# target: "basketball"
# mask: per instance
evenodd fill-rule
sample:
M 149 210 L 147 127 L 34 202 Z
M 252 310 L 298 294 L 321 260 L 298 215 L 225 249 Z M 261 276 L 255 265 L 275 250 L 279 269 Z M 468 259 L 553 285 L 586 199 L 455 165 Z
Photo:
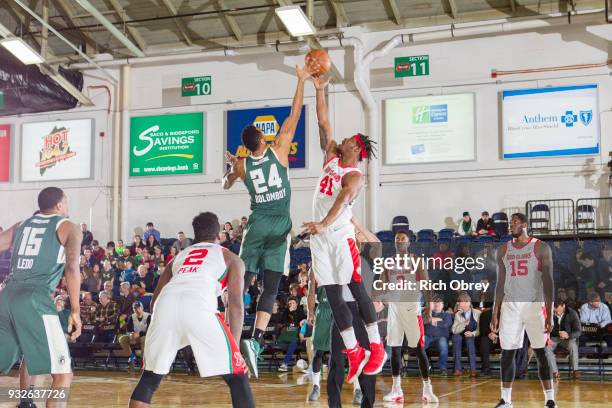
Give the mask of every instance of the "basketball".
M 313 49 L 306 55 L 305 59 L 305 63 L 308 68 L 313 76 L 317 77 L 322 75 L 328 72 L 331 66 L 331 61 L 328 54 L 326 50 L 322 49 Z

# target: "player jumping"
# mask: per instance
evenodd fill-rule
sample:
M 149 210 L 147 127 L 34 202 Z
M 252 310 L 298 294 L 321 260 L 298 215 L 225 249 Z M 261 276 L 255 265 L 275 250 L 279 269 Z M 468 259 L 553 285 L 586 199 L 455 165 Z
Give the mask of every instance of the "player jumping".
M 230 189 L 237 179 L 243 180 L 250 195 L 252 213 L 244 232 L 240 254 L 246 268 L 244 288 L 248 288 L 253 276 L 263 270 L 263 290 L 257 305 L 257 312 L 251 339 L 243 341 L 241 348 L 251 371 L 258 377 L 257 362 L 262 351 L 264 333 L 270 319 L 279 284 L 283 273 L 288 273 L 290 233 L 292 226 L 290 215 L 291 189 L 288 172 L 290 150 L 302 109 L 305 83 L 310 76 L 310 71 L 296 66 L 298 82 L 289 117 L 284 122 L 273 144 L 269 146 L 262 132 L 253 125 L 247 126 L 242 132 L 242 142 L 252 154 L 244 160 L 239 160 L 230 153 L 226 151 L 226 160 L 231 167 L 224 177 L 224 189 Z
M 374 375 L 381 371 L 386 355 L 378 330 L 376 315 L 372 302 L 365 290 L 360 276 L 360 259 L 355 240 L 355 228 L 351 221 L 352 217 L 352 206 L 364 184 L 364 177 L 357 164 L 365 159 L 370 159 L 374 154 L 373 144 L 367 136 L 358 134 L 345 139 L 339 145 L 333 140 L 325 97 L 325 91 L 328 81 L 318 78 L 313 78 L 316 90 L 317 117 L 319 125 L 320 145 L 325 155 L 323 173 L 319 180 L 313 201 L 313 213 L 315 221 L 304 223 L 303 228 L 312 235 L 310 243 L 313 268 L 318 284 L 325 288 L 333 313 L 334 320 L 341 334 L 346 350 L 349 366 L 347 382 L 352 383 L 362 371 L 367 375 Z M 366 327 L 370 344 L 369 353 L 357 343 L 353 327 L 352 314 L 342 296 L 342 285 L 348 285 L 359 306 L 359 310 Z
M 491 331 L 498 332 L 502 350 L 501 361 L 501 399 L 495 408 L 512 408 L 511 394 L 513 381 L 515 377 L 515 351 L 522 348 L 525 330 L 537 359 L 539 376 L 544 392 L 546 408 L 556 408 L 551 370 L 545 352 L 545 348 L 552 325 L 552 309 L 554 290 L 552 252 L 547 244 L 529 235 L 527 231 L 527 219 L 524 214 L 516 213 L 511 216 L 511 233 L 514 239 L 498 249 L 498 273 L 494 307 L 492 314 Z

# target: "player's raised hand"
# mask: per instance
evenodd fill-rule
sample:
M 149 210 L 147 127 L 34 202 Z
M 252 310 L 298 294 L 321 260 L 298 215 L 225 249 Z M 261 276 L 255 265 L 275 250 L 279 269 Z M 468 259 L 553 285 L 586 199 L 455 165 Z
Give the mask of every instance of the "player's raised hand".
M 307 66 L 301 67 L 298 65 L 296 65 L 296 74 L 299 80 L 301 81 L 305 81 L 312 76 L 312 74 L 311 69 Z
M 324 90 L 330 82 L 331 78 L 329 77 L 326 78 L 322 77 L 312 77 L 312 81 L 314 85 L 317 90 Z
M 318 222 L 304 222 L 302 226 L 302 231 L 310 234 L 313 235 L 317 234 L 322 233 L 326 230 L 326 228 L 322 223 Z
M 225 157 L 226 163 L 230 165 L 233 168 L 237 162 L 238 159 L 228 151 L 225 152 Z

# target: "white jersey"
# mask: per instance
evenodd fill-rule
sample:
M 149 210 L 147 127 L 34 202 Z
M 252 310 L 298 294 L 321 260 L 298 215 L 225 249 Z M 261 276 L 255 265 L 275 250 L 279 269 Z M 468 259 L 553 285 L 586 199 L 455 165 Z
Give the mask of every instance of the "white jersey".
M 226 249 L 217 244 L 213 243 L 202 242 L 188 247 L 179 253 L 174 259 L 172 267 L 172 278 L 162 291 L 162 295 L 167 291 L 185 291 L 196 292 L 202 299 L 207 308 L 212 312 L 217 312 L 217 298 L 222 292 L 226 285 L 226 277 L 227 267 L 224 259 L 223 252 Z
M 536 247 L 539 241 L 538 239 L 531 237 L 527 244 L 521 247 L 516 246 L 515 242 L 511 241 L 506 244 L 507 251 L 503 258 L 506 275 L 504 285 L 504 302 L 543 302 L 543 285 L 540 261 L 536 258 Z
M 399 283 L 403 281 L 410 282 L 413 288 L 418 288 L 418 284 L 415 265 L 414 264 L 417 258 L 412 254 L 408 254 L 408 261 L 405 268 L 395 267 L 391 269 L 387 269 L 388 283 Z M 412 310 L 418 313 L 421 311 L 420 296 L 420 291 L 417 289 L 414 290 L 394 291 L 390 294 L 389 303 L 398 303 L 397 306 L 407 310 Z M 403 254 L 399 254 L 403 265 Z
M 339 157 L 334 157 L 325 164 L 313 199 L 313 217 L 316 222 L 323 220 L 327 215 L 334 204 L 342 188 L 342 178 L 347 174 L 353 172 L 357 172 L 361 174 L 361 170 L 357 167 L 341 167 Z M 353 202 L 347 205 L 332 224 L 331 228 L 339 227 L 351 224 Z

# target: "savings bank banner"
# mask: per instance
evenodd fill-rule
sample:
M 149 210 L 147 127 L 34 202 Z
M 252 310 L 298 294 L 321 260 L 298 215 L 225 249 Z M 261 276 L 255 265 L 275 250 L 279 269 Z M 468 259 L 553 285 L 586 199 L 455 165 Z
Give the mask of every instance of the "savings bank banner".
M 10 174 L 10 129 L 11 129 L 10 125 L 0 125 L 0 182 L 8 182 Z
M 280 107 L 253 109 L 233 110 L 227 112 L 227 150 L 238 157 L 247 157 L 250 153 L 242 143 L 241 138 L 241 133 L 244 127 L 251 124 L 260 129 L 265 136 L 267 142 L 271 144 L 277 135 L 284 121 L 290 115 L 291 107 L 288 106 L 284 107 Z M 296 130 L 289 155 L 289 160 L 290 168 L 306 168 L 305 148 L 306 120 L 306 106 L 303 106 L 301 114 Z
M 49 122 L 27 123 L 22 125 L 21 144 L 21 180 L 25 182 L 32 182 L 77 179 L 86 179 L 92 177 L 93 145 L 93 119 L 80 119 Z
M 130 176 L 153 176 L 203 173 L 203 112 L 194 113 L 138 117 L 131 118 L 130 133 Z

